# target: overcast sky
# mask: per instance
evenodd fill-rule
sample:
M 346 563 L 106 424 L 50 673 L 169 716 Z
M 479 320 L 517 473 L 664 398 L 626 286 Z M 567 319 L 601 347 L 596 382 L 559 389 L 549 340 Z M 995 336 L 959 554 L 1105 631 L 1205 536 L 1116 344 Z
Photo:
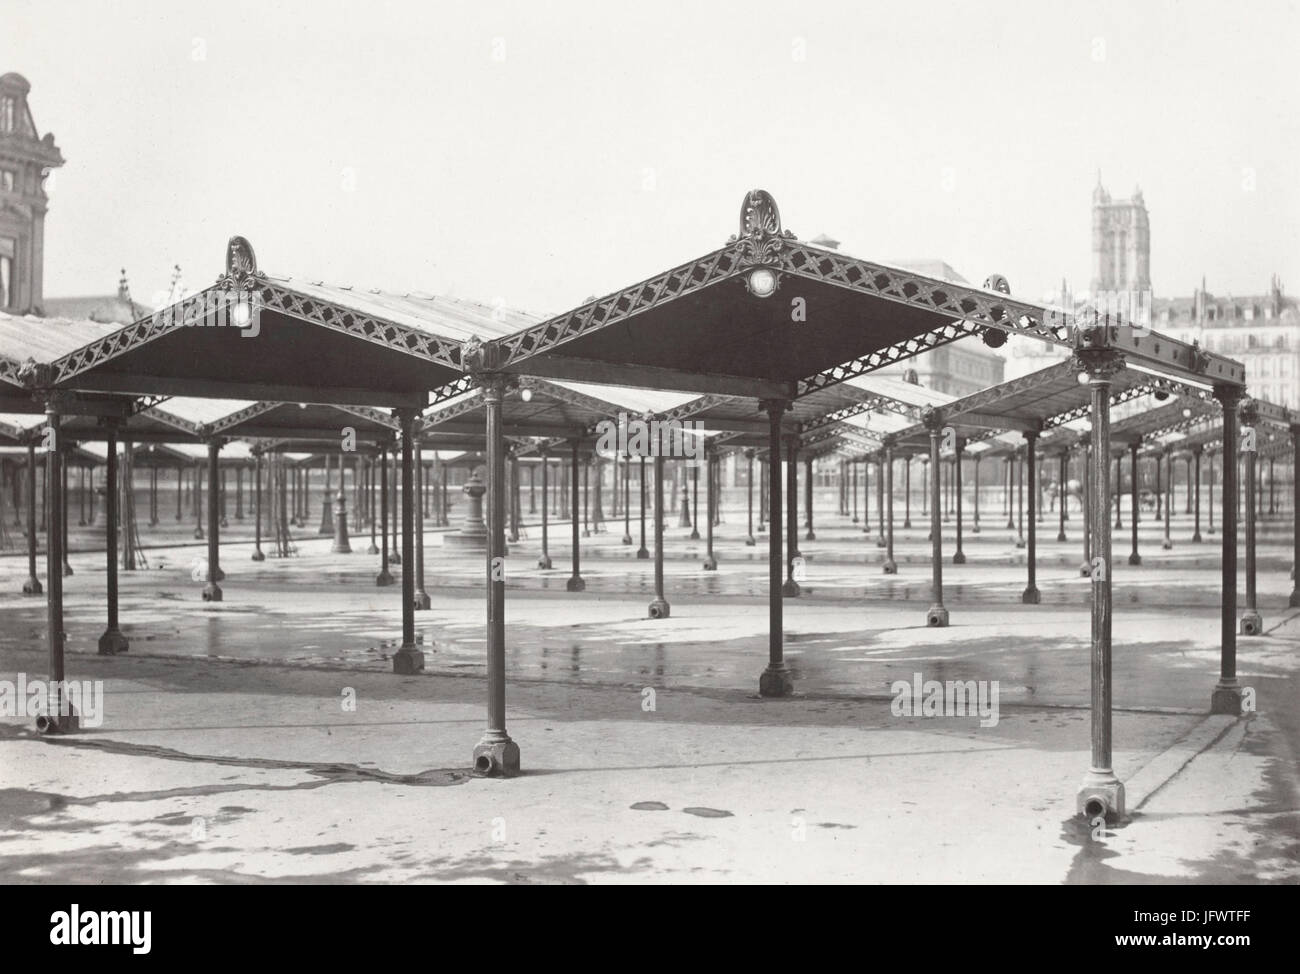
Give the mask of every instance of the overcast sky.
M 1025 297 L 1038 297 L 1065 277 L 1080 291 L 1089 282 L 1090 202 L 1098 168 L 1111 195 L 1126 196 L 1140 183 L 1152 218 L 1152 279 L 1157 296 L 1188 295 L 1203 273 L 1215 293 L 1263 293 L 1273 271 L 1300 294 L 1297 54 L 1300 24 L 1296 3 L 1117 2 L 875 3 L 457 3 L 5 0 L 0 11 L 0 69 L 28 77 L 37 128 L 54 134 L 69 163 L 55 176 L 47 228 L 46 295 L 110 293 L 125 265 L 137 298 L 148 302 L 179 262 L 191 288 L 218 276 L 228 235 L 249 236 L 263 269 L 358 286 L 446 292 L 552 313 L 714 249 L 734 233 L 744 191 L 759 186 L 775 194 L 786 226 L 805 239 L 827 232 L 864 259 L 942 257 L 975 283 L 997 270 Z

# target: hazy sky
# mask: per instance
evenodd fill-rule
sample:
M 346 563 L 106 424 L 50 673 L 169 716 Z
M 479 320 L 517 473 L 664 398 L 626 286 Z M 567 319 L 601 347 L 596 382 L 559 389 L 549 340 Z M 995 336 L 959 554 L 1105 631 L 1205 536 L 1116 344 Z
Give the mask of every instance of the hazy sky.
M 744 191 L 759 186 L 775 194 L 786 226 L 805 238 L 828 232 L 865 259 L 942 257 L 975 283 L 997 270 L 1028 298 L 1067 279 L 1080 291 L 1089 283 L 1090 196 L 1099 168 L 1112 195 L 1127 196 L 1140 183 L 1152 218 L 1152 278 L 1157 295 L 1189 294 L 1204 272 L 1213 292 L 1262 293 L 1273 271 L 1300 293 L 1298 13 L 1296 3 L 1119 2 L 863 3 L 496 3 L 3 0 L 0 10 L 0 69 L 28 77 L 37 128 L 54 134 L 69 163 L 55 176 L 47 232 L 46 295 L 110 293 L 125 265 L 137 298 L 148 302 L 180 262 L 188 286 L 206 285 L 221 272 L 225 240 L 235 232 L 251 238 L 263 269 L 359 286 L 439 291 L 553 313 L 718 247 L 734 232 Z

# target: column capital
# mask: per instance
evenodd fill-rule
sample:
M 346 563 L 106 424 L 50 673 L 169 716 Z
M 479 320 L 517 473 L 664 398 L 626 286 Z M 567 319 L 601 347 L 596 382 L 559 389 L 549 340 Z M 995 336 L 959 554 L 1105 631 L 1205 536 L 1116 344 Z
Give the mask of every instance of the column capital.
M 1098 349 L 1077 349 L 1070 360 L 1074 370 L 1088 376 L 1089 382 L 1108 383 L 1117 374 L 1126 368 L 1126 361 L 1121 354 L 1111 349 L 1102 348 Z
M 759 410 L 767 413 L 772 419 L 778 419 L 784 413 L 790 410 L 791 406 L 791 401 L 784 399 L 759 399 Z
M 1223 384 L 1213 386 L 1213 397 L 1219 401 L 1225 410 L 1235 408 L 1245 395 L 1244 389 L 1239 386 Z
M 922 409 L 921 419 L 923 426 L 933 434 L 941 430 L 944 424 L 944 417 L 941 411 L 932 406 L 927 406 Z

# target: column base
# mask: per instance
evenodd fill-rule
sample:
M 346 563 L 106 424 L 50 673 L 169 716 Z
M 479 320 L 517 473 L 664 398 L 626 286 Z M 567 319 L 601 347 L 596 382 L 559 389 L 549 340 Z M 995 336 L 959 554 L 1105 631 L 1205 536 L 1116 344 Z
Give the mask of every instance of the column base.
M 218 566 L 216 570 L 215 578 L 214 580 L 218 582 L 225 580 L 227 574 Z
M 966 563 L 966 557 L 962 551 L 957 551 L 953 554 L 952 563 L 958 565 Z
M 946 607 L 941 604 L 932 605 L 927 611 L 926 616 L 926 623 L 927 627 L 947 627 L 949 624 L 949 613 Z
M 1026 548 L 1026 540 L 1022 537 L 1018 537 L 1015 542 L 1015 549 L 1022 549 Z
M 109 628 L 98 639 L 98 655 L 115 655 L 129 650 L 129 640 L 116 628 Z
M 636 558 L 639 560 L 648 560 L 650 556 L 648 550 L 644 547 L 640 547 L 636 553 Z
M 971 533 L 977 535 L 981 532 L 978 524 L 972 525 Z
M 375 584 L 378 587 L 384 587 L 394 585 L 394 577 L 385 569 L 376 575 Z
M 801 593 L 801 589 L 798 583 L 792 579 L 788 579 L 782 584 L 781 591 L 781 595 L 788 598 L 793 597 L 799 597 Z
M 401 555 L 394 550 L 389 557 L 390 564 L 396 565 L 400 565 L 402 561 Z
M 474 775 L 484 777 L 513 777 L 521 774 L 521 758 L 519 746 L 507 736 L 502 739 L 486 736 L 474 747 L 472 757 Z
M 38 716 L 35 721 L 35 726 L 38 732 L 45 735 L 76 733 L 80 732 L 80 721 L 79 716 L 69 704 L 69 714 L 63 714 Z
M 909 519 L 903 522 L 903 529 L 911 529 L 912 525 Z
M 717 571 L 717 561 L 715 557 L 710 554 L 704 561 L 701 568 L 705 571 Z
M 876 547 L 882 549 L 887 547 L 887 543 L 884 537 L 878 537 L 876 541 Z
M 214 582 L 210 582 L 202 589 L 202 599 L 207 602 L 219 602 L 223 601 L 223 593 L 219 586 Z
M 352 549 L 348 540 L 346 538 L 341 541 L 337 540 L 333 542 L 330 549 L 330 553 L 335 554 L 348 554 L 352 553 Z
M 756 540 L 753 535 L 749 535 L 745 540 L 745 545 L 751 547 L 756 546 Z
M 1089 771 L 1076 796 L 1076 806 L 1078 813 L 1086 818 L 1089 823 L 1100 816 L 1112 824 L 1125 816 L 1125 787 L 1111 771 Z
M 229 523 L 227 518 L 223 516 L 219 522 L 219 527 L 224 528 L 229 527 Z
M 204 540 L 205 536 L 201 530 L 197 529 L 193 532 L 192 538 L 196 540 Z
M 1170 550 L 1173 548 L 1173 544 L 1171 538 L 1167 538 L 1162 541 L 1162 546 L 1161 546 L 1163 550 Z
M 404 643 L 392 657 L 393 667 L 393 673 L 400 675 L 414 675 L 424 670 L 425 664 L 424 654 L 416 645 Z
M 882 566 L 882 573 L 892 575 L 897 574 L 898 570 L 897 563 L 891 559 L 887 559 Z
M 72 568 L 69 563 L 65 560 L 63 564 L 62 571 L 63 578 L 73 576 L 74 573 Z
M 417 611 L 429 610 L 431 606 L 430 596 L 425 592 L 421 590 L 415 592 L 413 600 L 414 610 Z
M 815 532 L 810 528 L 805 535 L 805 540 L 810 541 L 815 541 L 816 537 Z
M 373 542 L 368 545 L 366 552 L 367 554 L 371 555 L 380 554 L 380 549 Z
M 1140 566 L 1142 562 L 1141 556 L 1137 553 L 1133 551 L 1128 558 L 1128 564 L 1132 566 Z
M 259 546 L 252 554 L 251 560 L 255 562 L 260 562 L 265 560 L 265 555 Z
M 585 582 L 580 575 L 575 574 L 568 579 L 566 583 L 566 590 L 569 592 L 580 592 L 585 591 Z
M 669 604 L 665 599 L 657 598 L 650 603 L 649 610 L 649 618 L 654 619 L 665 619 L 669 617 L 671 613 L 671 608 Z
M 549 555 L 543 555 L 538 559 L 537 568 L 545 570 L 551 570 L 553 567 L 553 563 Z
M 760 696 L 767 697 L 784 697 L 793 695 L 793 676 L 784 662 L 777 664 L 769 664 L 760 676 L 759 687 Z
M 625 533 L 621 540 L 621 544 L 629 546 L 633 544 L 634 540 L 630 534 Z
M 1202 543 L 1202 536 L 1198 530 L 1191 539 L 1193 543 Z
M 688 540 L 692 540 L 695 541 L 700 540 L 700 536 L 697 530 L 693 530 L 688 536 Z
M 1258 636 L 1263 634 L 1264 627 L 1262 618 L 1258 611 L 1250 610 L 1246 610 L 1242 615 L 1240 619 L 1240 626 L 1239 631 L 1241 635 L 1248 636 Z
M 1290 595 L 1288 603 L 1289 607 L 1300 607 L 1300 588 L 1294 588 Z
M 1056 541 L 1062 543 L 1068 540 L 1064 532 L 1062 531 L 1057 534 Z
M 1092 570 L 1090 563 L 1086 561 L 1080 565 L 1079 570 L 1080 576 L 1085 577 L 1091 576 Z
M 1234 681 L 1230 684 L 1221 683 L 1213 689 L 1211 701 L 1211 713 L 1218 715 L 1242 716 L 1242 688 Z
M 1035 586 L 1028 586 L 1022 594 L 1022 604 L 1032 604 L 1036 605 L 1041 603 L 1041 593 Z

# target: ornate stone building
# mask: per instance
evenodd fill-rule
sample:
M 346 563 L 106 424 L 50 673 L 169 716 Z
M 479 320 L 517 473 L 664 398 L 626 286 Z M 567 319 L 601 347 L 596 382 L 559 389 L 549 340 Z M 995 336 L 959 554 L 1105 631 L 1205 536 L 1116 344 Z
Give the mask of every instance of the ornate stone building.
M 39 136 L 28 102 L 29 84 L 20 74 L 8 73 L 0 76 L 0 310 L 12 314 L 43 313 L 44 224 L 48 201 L 44 187 L 45 178 L 52 169 L 63 165 L 64 160 L 51 135 Z

